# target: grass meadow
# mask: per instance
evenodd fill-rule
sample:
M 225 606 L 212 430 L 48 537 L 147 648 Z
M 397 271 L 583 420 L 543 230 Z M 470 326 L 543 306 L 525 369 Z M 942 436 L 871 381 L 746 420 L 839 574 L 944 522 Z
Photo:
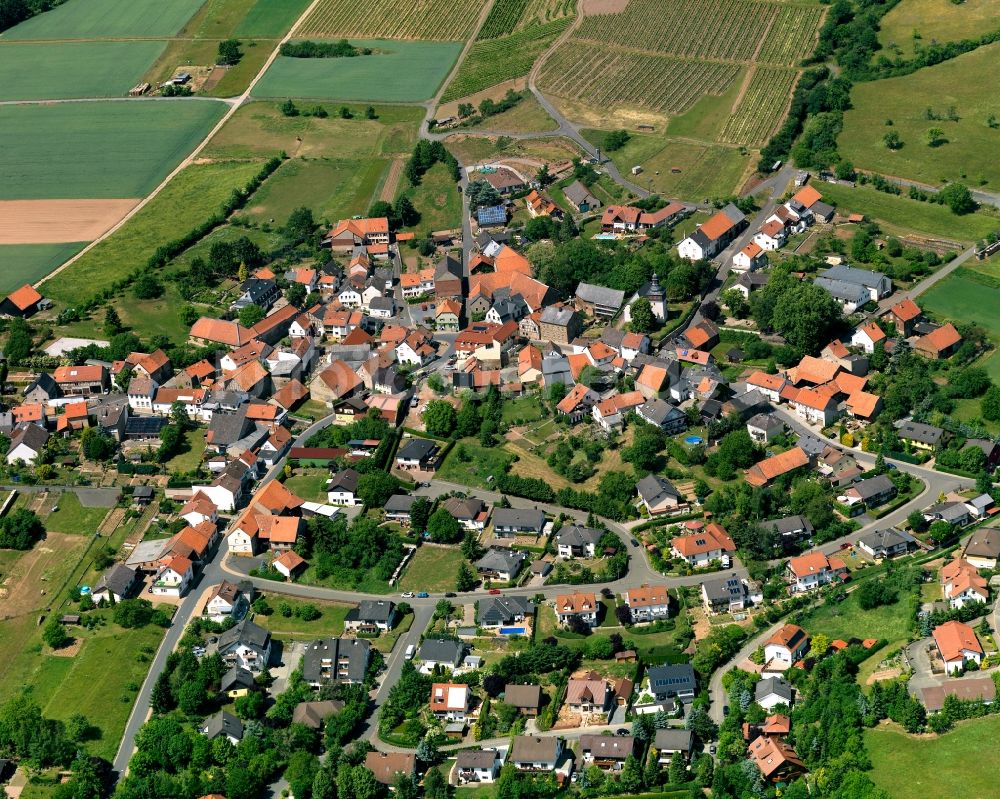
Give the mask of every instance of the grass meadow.
M 279 594 L 267 596 L 268 602 L 274 612 L 267 616 L 256 614 L 253 621 L 271 631 L 272 635 L 282 639 L 299 640 L 311 640 L 340 636 L 344 632 L 345 618 L 352 606 L 348 604 L 313 600 L 301 600 Z M 309 621 L 305 621 L 294 614 L 296 610 L 310 604 L 321 612 L 320 618 Z M 286 607 L 292 614 L 286 617 L 281 614 Z
M 159 195 L 115 233 L 53 279 L 44 284 L 44 293 L 70 307 L 83 298 L 87 298 L 125 276 L 148 259 L 157 248 L 200 224 L 218 209 L 234 188 L 244 186 L 260 168 L 260 162 L 224 162 L 190 165 L 171 181 Z
M 257 0 L 240 23 L 236 27 L 234 33 L 237 37 L 281 37 L 309 5 L 309 0 Z
M 454 590 L 459 567 L 464 559 L 459 548 L 455 547 L 425 545 L 418 548 L 400 580 L 398 586 L 403 591 L 415 591 L 440 592 Z
M 312 59 L 278 57 L 252 93 L 258 97 L 285 97 L 358 101 L 412 102 L 425 100 L 432 96 L 445 78 L 462 48 L 459 42 L 433 42 L 366 40 L 352 43 L 378 50 L 376 54 L 352 58 Z
M 69 0 L 49 11 L 38 15 L 4 32 L 1 38 L 14 40 L 83 39 L 102 37 L 167 37 L 176 34 L 202 5 L 203 0 L 96 0 Z
M 4 154 L 6 165 L 4 179 L 0 184 L 0 199 L 94 198 L 99 199 L 140 197 L 149 193 L 187 154 L 224 113 L 223 103 L 182 100 L 175 102 L 98 102 L 77 104 L 0 106 L 0 128 L 5 134 Z
M 983 79 L 985 75 L 995 74 L 1000 55 L 999 42 L 905 76 L 857 84 L 851 92 L 852 108 L 844 114 L 844 129 L 837 142 L 841 153 L 858 167 L 938 185 L 945 181 L 963 180 L 973 187 L 984 182 L 987 188 L 996 191 L 1000 185 L 1000 161 L 994 156 L 1000 148 L 1000 129 L 988 127 L 987 118 L 1000 110 L 1000 81 Z M 888 130 L 897 131 L 903 142 L 901 149 L 892 152 L 883 145 L 883 137 Z M 947 142 L 932 147 L 925 143 L 926 132 L 933 127 L 940 128 Z M 951 14 L 961 14 L 962 7 L 949 5 Z M 954 110 L 958 121 L 947 119 L 950 108 Z M 936 119 L 928 119 L 928 109 Z
M 906 799 L 917 796 L 927 799 L 948 799 L 959 796 L 983 798 L 996 795 L 995 770 L 984 766 L 983 756 L 994 749 L 1000 733 L 1000 716 L 992 716 L 961 722 L 953 730 L 943 735 L 915 737 L 885 726 L 865 731 L 865 742 L 873 767 L 869 773 L 873 781 L 894 799 Z
M 61 99 L 87 97 L 123 97 L 160 55 L 165 47 L 164 41 L 90 41 L 66 42 L 58 44 L 25 42 L 0 44 L 0 100 Z
M 826 603 L 804 615 L 800 625 L 812 635 L 822 633 L 833 639 L 868 638 L 892 640 L 907 638 L 914 615 L 915 605 L 919 598 L 917 593 L 901 593 L 897 602 L 867 610 L 861 608 L 856 591 L 848 594 L 846 599 L 839 603 Z
M 454 228 L 461 225 L 462 205 L 461 196 L 451 175 L 443 164 L 436 164 L 424 175 L 419 186 L 410 187 L 403 180 L 400 194 L 406 194 L 421 215 L 420 222 L 413 227 L 422 231 L 433 231 Z
M 884 47 L 892 50 L 897 46 L 902 55 L 909 57 L 913 55 L 917 43 L 926 45 L 933 41 L 942 43 L 977 37 L 986 31 L 997 26 L 997 9 L 995 0 L 965 0 L 959 4 L 946 0 L 902 0 L 880 20 L 878 38 Z M 914 32 L 920 36 L 919 40 L 914 38 Z
M 16 245 L 0 245 L 0 264 L 4 265 L 0 273 L 0 293 L 5 294 L 26 283 L 35 283 L 85 246 L 85 242 L 73 243 Z

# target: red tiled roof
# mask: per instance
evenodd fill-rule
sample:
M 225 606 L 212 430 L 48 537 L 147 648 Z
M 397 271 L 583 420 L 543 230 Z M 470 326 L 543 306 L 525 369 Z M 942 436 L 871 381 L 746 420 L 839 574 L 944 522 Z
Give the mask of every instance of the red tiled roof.
M 965 650 L 983 654 L 983 650 L 972 627 L 956 620 L 951 620 L 933 629 L 933 636 L 943 659 L 946 663 L 961 659 Z
M 6 299 L 10 302 L 22 312 L 37 304 L 42 298 L 41 294 L 29 284 L 25 284 L 8 295 Z

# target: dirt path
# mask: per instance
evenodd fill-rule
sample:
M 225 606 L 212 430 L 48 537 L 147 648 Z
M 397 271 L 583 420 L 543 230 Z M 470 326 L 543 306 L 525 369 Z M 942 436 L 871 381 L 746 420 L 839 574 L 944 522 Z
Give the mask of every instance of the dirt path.
M 243 93 L 229 103 L 229 109 L 186 158 L 177 165 L 151 193 L 142 200 L 116 224 L 55 270 L 34 284 L 36 288 L 46 281 L 51 279 L 70 266 L 91 250 L 116 232 L 151 202 L 181 171 L 194 162 L 208 143 L 223 127 L 250 96 L 252 91 L 278 56 L 282 45 L 290 40 L 306 18 L 322 0 L 313 0 L 298 18 L 283 38 L 276 45 L 258 72 Z
M 392 202 L 395 198 L 404 166 L 405 159 L 401 157 L 394 159 L 389 168 L 386 178 L 378 199 L 388 202 Z

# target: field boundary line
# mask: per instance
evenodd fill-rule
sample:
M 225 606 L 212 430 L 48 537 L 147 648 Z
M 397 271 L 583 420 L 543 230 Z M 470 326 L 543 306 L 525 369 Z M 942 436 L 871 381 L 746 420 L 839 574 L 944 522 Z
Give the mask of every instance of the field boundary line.
M 479 34 L 496 0 L 491 0 L 485 3 L 474 30 L 466 41 L 453 66 L 432 97 L 428 100 L 426 106 L 427 112 L 419 134 L 421 138 L 426 138 L 429 129 L 429 123 L 437 108 L 441 103 L 441 99 L 447 88 L 456 77 L 461 66 L 476 42 Z
M 235 98 L 225 98 L 221 100 L 229 105 L 229 109 L 209 132 L 183 160 L 143 199 L 124 217 L 101 236 L 90 243 L 74 256 L 34 284 L 37 289 L 46 282 L 55 277 L 120 229 L 133 218 L 165 189 L 168 184 L 182 171 L 193 163 L 211 140 L 234 115 L 250 96 L 252 91 L 279 55 L 281 46 L 290 40 L 306 18 L 322 0 L 313 0 L 310 4 L 289 29 L 285 35 L 276 45 L 263 65 L 242 94 Z

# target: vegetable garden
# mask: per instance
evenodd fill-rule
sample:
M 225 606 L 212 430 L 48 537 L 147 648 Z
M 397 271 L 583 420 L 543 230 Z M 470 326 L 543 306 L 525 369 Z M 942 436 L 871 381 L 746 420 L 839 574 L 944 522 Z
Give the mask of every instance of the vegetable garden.
M 786 108 L 798 73 L 795 69 L 780 67 L 757 67 L 743 96 L 719 137 L 720 141 L 728 143 L 755 144 L 763 143 L 769 137 Z
M 352 0 L 323 0 L 305 21 L 298 32 L 299 36 L 350 38 L 424 39 L 442 41 L 455 41 L 469 38 L 482 7 L 476 0 L 414 0 L 402 5 L 394 0 L 371 0 L 362 7 Z

